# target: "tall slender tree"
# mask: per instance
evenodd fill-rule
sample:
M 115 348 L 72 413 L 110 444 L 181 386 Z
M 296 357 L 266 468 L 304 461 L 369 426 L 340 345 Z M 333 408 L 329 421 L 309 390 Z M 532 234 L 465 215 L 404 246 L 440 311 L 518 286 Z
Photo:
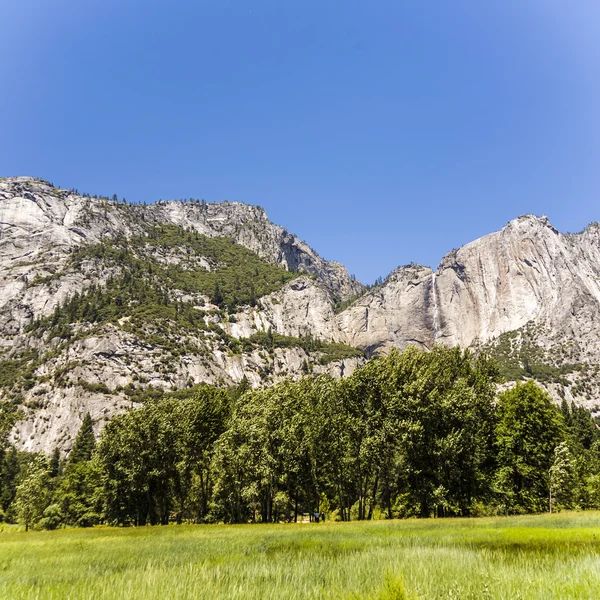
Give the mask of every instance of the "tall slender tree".
M 70 466 L 82 462 L 89 461 L 95 448 L 96 444 L 93 428 L 93 422 L 89 411 L 84 417 L 79 431 L 76 437 L 71 451 L 69 455 L 68 465 Z

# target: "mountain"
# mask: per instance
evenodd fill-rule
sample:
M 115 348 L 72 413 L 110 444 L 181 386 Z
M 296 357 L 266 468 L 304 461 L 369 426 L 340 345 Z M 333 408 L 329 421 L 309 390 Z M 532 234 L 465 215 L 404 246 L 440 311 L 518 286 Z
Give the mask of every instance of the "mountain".
M 348 335 L 347 340 L 357 346 L 376 350 L 390 345 L 404 347 L 410 342 L 429 347 L 434 343 L 465 346 L 488 342 L 507 332 L 519 330 L 534 322 L 537 329 L 548 329 L 544 337 L 546 345 L 555 345 L 560 340 L 572 339 L 587 349 L 590 356 L 598 356 L 598 312 L 600 304 L 600 225 L 593 224 L 580 234 L 562 235 L 544 218 L 526 215 L 509 222 L 501 231 L 483 237 L 445 255 L 436 273 L 427 267 L 411 265 L 396 269 L 380 287 L 372 290 L 346 310 L 342 326 Z
M 535 377 L 556 397 L 594 406 L 599 391 L 600 325 L 600 228 L 596 223 L 577 235 L 562 235 L 544 218 L 526 215 L 508 223 L 503 229 L 446 254 L 436 272 L 419 265 L 400 266 L 383 283 L 368 289 L 352 278 L 341 264 L 324 260 L 302 240 L 268 220 L 263 209 L 234 202 L 209 203 L 192 199 L 135 205 L 60 189 L 40 179 L 17 177 L 0 180 L 0 388 L 5 428 L 18 418 L 10 438 L 25 450 L 68 448 L 86 412 L 91 412 L 97 430 L 114 414 L 157 394 L 206 382 L 223 386 L 269 384 L 289 375 L 325 372 L 337 377 L 348 375 L 368 357 L 413 344 L 428 348 L 436 343 L 466 346 L 495 355 L 507 380 Z
M 545 217 L 526 215 L 509 222 L 501 231 L 492 233 L 447 254 L 435 272 L 425 266 L 409 265 L 396 269 L 382 285 L 366 293 L 338 316 L 344 342 L 363 349 L 369 355 L 385 352 L 391 347 L 403 348 L 412 343 L 428 348 L 437 343 L 453 346 L 472 347 L 477 351 L 486 351 L 498 360 L 502 375 L 509 381 L 534 377 L 558 400 L 562 399 L 595 408 L 600 404 L 600 224 L 590 224 L 582 233 L 564 235 L 557 231 Z

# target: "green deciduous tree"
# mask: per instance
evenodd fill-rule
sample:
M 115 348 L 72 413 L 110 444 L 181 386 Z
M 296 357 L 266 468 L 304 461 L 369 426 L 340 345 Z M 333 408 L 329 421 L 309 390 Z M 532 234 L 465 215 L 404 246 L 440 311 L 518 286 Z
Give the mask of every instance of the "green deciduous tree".
M 495 444 L 498 467 L 495 478 L 495 485 L 503 509 L 508 513 L 539 512 L 546 510 L 549 493 L 549 470 L 553 461 L 555 448 L 566 438 L 562 416 L 547 394 L 532 381 L 518 385 L 500 394 L 498 404 L 498 419 Z
M 114 418 L 105 428 L 97 452 L 98 464 L 102 474 L 106 515 L 109 521 L 138 524 L 167 524 L 173 510 L 177 512 L 177 519 L 204 520 L 207 516 L 212 489 L 212 482 L 209 468 L 215 441 L 225 430 L 230 398 L 224 391 L 205 386 L 195 392 L 193 397 L 184 399 L 168 398 L 152 402 L 140 408 Z
M 567 442 L 562 442 L 555 448 L 552 464 L 549 471 L 550 511 L 554 509 L 566 509 L 573 508 L 575 499 L 576 477 L 576 464 Z
M 25 525 L 26 531 L 38 525 L 44 516 L 44 512 L 50 503 L 51 497 L 49 466 L 47 458 L 42 454 L 35 457 L 28 467 L 23 480 L 16 488 L 15 507 L 18 520 Z

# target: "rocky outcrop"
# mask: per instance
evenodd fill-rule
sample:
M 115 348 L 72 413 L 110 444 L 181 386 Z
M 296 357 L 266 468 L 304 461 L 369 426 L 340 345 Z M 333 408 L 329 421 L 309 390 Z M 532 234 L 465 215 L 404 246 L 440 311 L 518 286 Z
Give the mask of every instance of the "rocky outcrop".
M 592 319 L 597 315 L 600 301 L 600 285 L 598 279 L 600 264 L 594 260 L 600 247 L 588 233 L 568 237 L 559 233 L 545 217 L 539 218 L 529 215 L 513 220 L 499 232 L 484 237 L 445 257 L 440 265 L 437 278 L 443 326 L 442 336 L 449 344 L 470 345 L 476 340 L 486 341 L 505 332 L 521 328 L 530 321 L 544 321 L 557 332 L 568 326 L 579 327 L 585 318 L 584 309 Z
M 343 335 L 342 339 L 351 345 L 365 350 L 369 356 L 385 353 L 392 347 L 403 348 L 412 344 L 427 348 L 433 346 L 435 335 L 434 330 L 435 312 L 433 273 L 430 268 L 417 265 L 410 265 L 396 269 L 383 284 L 374 288 L 337 316 L 337 323 Z

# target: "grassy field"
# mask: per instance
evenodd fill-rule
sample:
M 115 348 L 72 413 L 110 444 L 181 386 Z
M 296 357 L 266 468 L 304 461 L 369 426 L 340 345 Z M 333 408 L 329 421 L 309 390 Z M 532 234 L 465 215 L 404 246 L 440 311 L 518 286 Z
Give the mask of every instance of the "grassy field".
M 480 519 L 237 526 L 176 526 L 130 529 L 101 528 L 47 532 L 0 532 L 0 599 L 198 599 L 265 599 L 274 598 L 376 599 L 387 600 L 407 598 L 432 599 L 600 599 L 600 513 L 565 513 L 557 515 Z

